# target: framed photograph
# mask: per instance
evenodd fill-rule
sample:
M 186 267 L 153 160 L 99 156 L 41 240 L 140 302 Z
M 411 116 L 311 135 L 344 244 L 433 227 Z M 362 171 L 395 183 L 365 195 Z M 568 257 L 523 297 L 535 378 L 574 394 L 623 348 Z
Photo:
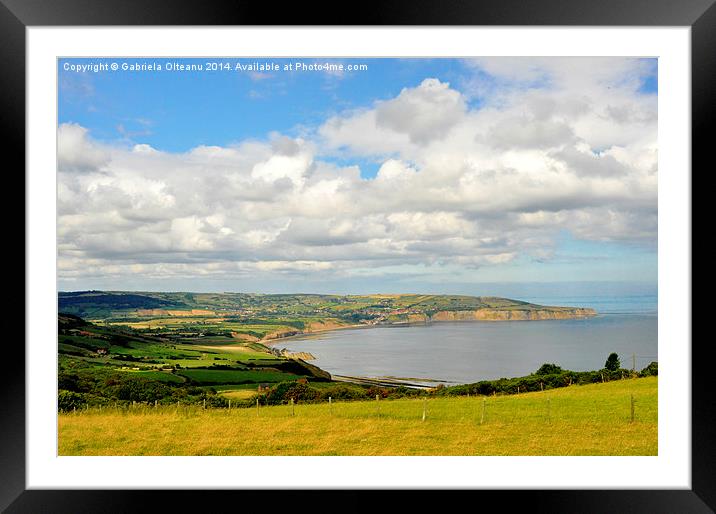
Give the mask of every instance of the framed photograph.
M 550 512 L 617 510 L 711 512 L 716 503 L 709 427 L 714 419 L 704 345 L 692 342 L 691 261 L 691 169 L 704 162 L 707 132 L 713 118 L 715 8 L 708 2 L 659 2 L 646 11 L 616 1 L 604 6 L 569 4 L 451 6 L 388 3 L 346 25 L 293 12 L 217 2 L 211 6 L 111 4 L 89 10 L 72 1 L 41 5 L 6 1 L 2 8 L 3 108 L 8 145 L 26 171 L 26 346 L 7 348 L 14 366 L 4 375 L 7 419 L 3 431 L 2 506 L 10 511 L 134 509 L 149 493 L 177 506 L 209 497 L 262 501 L 261 490 L 334 490 L 354 497 L 359 490 L 459 490 L 466 494 L 497 495 L 506 506 L 524 502 Z

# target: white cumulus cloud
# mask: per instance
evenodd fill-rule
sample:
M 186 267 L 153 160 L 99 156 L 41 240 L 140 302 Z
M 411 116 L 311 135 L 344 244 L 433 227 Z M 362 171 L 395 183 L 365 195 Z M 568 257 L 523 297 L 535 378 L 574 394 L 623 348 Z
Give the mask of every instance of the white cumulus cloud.
M 494 59 L 469 61 L 475 75 L 453 85 L 432 76 L 404 88 L 395 97 L 331 116 L 303 139 L 274 133 L 265 141 L 249 140 L 230 146 L 201 146 L 182 153 L 167 153 L 141 143 L 130 148 L 99 143 L 79 124 L 62 124 L 58 129 L 58 227 L 59 273 L 62 281 L 105 276 L 188 277 L 195 275 L 235 277 L 268 273 L 329 277 L 387 273 L 424 266 L 475 267 L 502 265 L 523 256 L 549 261 L 558 235 L 566 231 L 578 238 L 654 247 L 657 229 L 657 121 L 655 96 L 638 92 L 645 64 L 632 59 Z M 332 157 L 378 160 L 381 164 L 374 179 L 360 177 L 359 164 L 335 165 Z M 482 96 L 481 102 L 471 107 L 468 99 Z

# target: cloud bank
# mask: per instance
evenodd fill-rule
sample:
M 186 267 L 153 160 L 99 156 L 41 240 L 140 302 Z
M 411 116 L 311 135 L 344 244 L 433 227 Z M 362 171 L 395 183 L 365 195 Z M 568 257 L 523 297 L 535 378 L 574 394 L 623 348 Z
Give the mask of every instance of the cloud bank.
M 275 133 L 267 140 L 248 140 L 227 147 L 201 146 L 184 153 L 165 153 L 145 144 L 130 146 L 98 142 L 84 127 L 69 122 L 58 127 L 58 220 L 59 278 L 66 284 L 105 277 L 161 278 L 211 276 L 229 280 L 260 276 L 300 275 L 314 279 L 389 274 L 421 267 L 471 269 L 514 262 L 521 258 L 549 260 L 559 234 L 567 232 L 577 239 L 617 242 L 655 248 L 657 233 L 657 97 L 640 92 L 645 63 L 629 59 L 517 59 L 493 58 L 465 62 L 470 72 L 462 83 L 450 84 L 432 76 L 404 88 L 397 96 L 330 117 L 298 139 Z M 359 165 L 333 165 L 339 157 L 341 162 L 382 162 L 375 177 L 362 177 Z

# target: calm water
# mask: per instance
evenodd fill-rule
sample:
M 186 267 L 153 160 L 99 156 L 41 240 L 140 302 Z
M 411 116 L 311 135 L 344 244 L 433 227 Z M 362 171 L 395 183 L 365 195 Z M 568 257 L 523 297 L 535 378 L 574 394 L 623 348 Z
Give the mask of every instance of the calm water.
M 636 354 L 637 370 L 657 359 L 657 321 L 655 297 L 624 298 L 525 298 L 521 299 L 544 304 L 594 307 L 600 313 L 597 317 L 585 319 L 499 322 L 461 322 L 406 326 L 389 326 L 341 330 L 283 341 L 276 346 L 308 352 L 316 357 L 315 364 L 333 374 L 355 376 L 445 380 L 451 383 L 466 383 L 503 377 L 523 376 L 535 371 L 545 362 L 553 362 L 572 370 L 590 370 L 602 368 L 608 354 L 615 351 L 619 354 L 623 367 L 632 368 L 632 354 Z

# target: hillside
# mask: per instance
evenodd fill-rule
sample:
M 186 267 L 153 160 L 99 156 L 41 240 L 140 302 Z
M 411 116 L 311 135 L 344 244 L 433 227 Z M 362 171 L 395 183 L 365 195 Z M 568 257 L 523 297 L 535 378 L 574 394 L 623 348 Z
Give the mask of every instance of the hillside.
M 304 380 L 314 382 L 327 382 L 331 380 L 330 374 L 305 362 L 301 358 L 281 355 L 258 343 L 235 341 L 230 345 L 212 344 L 212 338 L 185 339 L 166 334 L 155 334 L 127 327 L 90 323 L 72 314 L 59 314 L 58 319 L 58 388 L 60 392 L 60 408 L 70 408 L 74 405 L 101 404 L 111 401 L 152 401 L 194 403 L 206 400 L 218 406 L 224 406 L 227 400 L 216 391 L 246 389 L 255 393 L 261 383 L 266 386 L 284 381 Z
M 592 316 L 596 314 L 593 309 L 558 306 L 544 306 L 507 298 L 439 295 L 347 295 L 216 293 L 167 293 L 145 292 L 85 291 L 59 293 L 59 311 L 110 325 L 120 325 L 148 333 L 170 335 L 179 338 L 215 338 L 214 343 L 252 342 L 278 339 L 301 334 L 354 326 L 452 321 L 484 321 L 566 319 Z

